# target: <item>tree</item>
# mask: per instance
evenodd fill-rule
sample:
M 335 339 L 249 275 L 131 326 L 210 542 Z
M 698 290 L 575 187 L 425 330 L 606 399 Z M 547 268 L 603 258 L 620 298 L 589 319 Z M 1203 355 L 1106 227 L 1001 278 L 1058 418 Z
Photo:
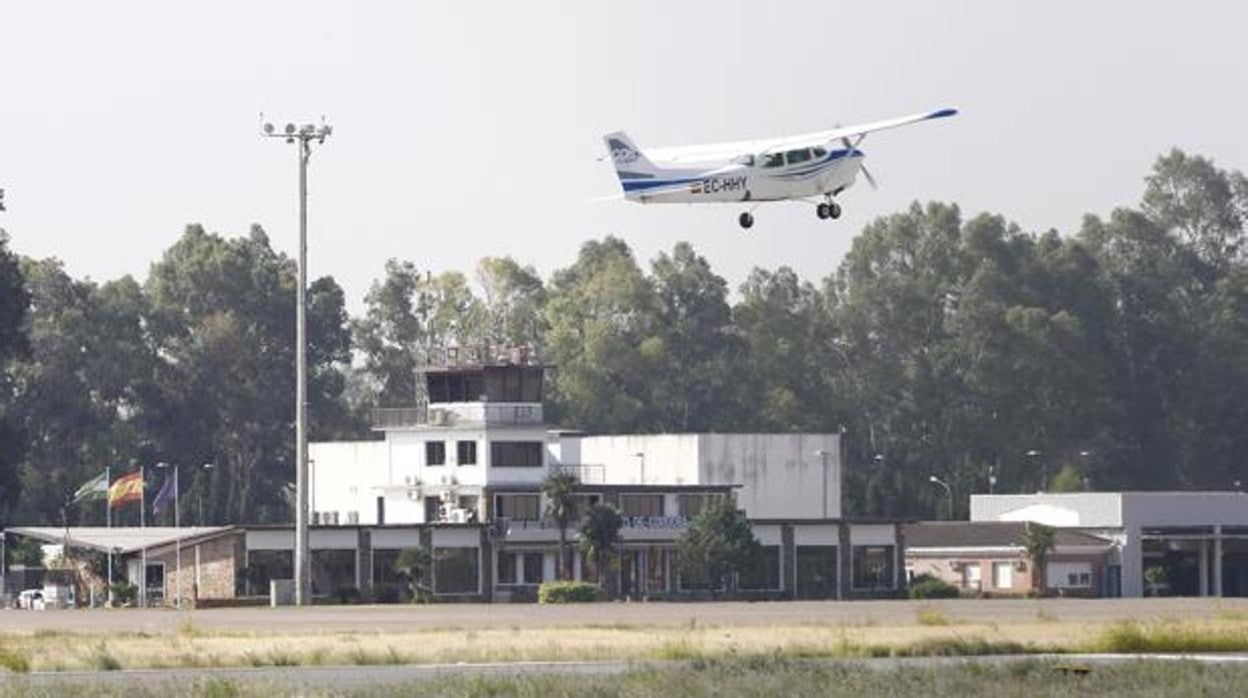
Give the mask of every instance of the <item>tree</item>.
M 557 526 L 559 533 L 559 550 L 556 577 L 561 580 L 567 578 L 568 555 L 567 542 L 567 531 L 570 524 L 580 516 L 579 499 L 576 493 L 579 482 L 574 474 L 564 470 L 557 470 L 550 473 L 542 483 L 542 491 L 546 499 L 546 516 Z
M 733 574 L 755 560 L 761 553 L 761 547 L 743 510 L 738 509 L 730 497 L 724 496 L 709 502 L 692 522 L 677 542 L 677 551 L 682 575 L 716 584 L 718 589 L 727 586 L 731 591 Z
M 740 375 L 746 346 L 733 326 L 731 310 L 727 301 L 727 283 L 712 271 L 706 259 L 696 254 L 689 243 L 679 242 L 670 254 L 662 253 L 651 263 L 656 302 L 656 322 L 654 335 L 642 344 L 641 349 L 653 374 L 652 407 L 656 429 L 668 432 L 723 430 L 731 428 L 739 400 Z
M 217 466 L 203 482 L 196 480 L 185 495 L 196 496 L 194 487 L 205 486 L 206 518 L 212 521 L 253 522 L 288 521 L 294 469 L 293 439 L 294 401 L 277 397 L 294 395 L 294 307 L 297 278 L 295 262 L 273 250 L 265 232 L 255 225 L 246 237 L 225 238 L 191 225 L 152 268 L 144 288 L 151 307 L 148 321 L 155 347 L 162 359 L 157 371 L 157 390 L 145 415 L 155 457 L 171 462 L 192 463 L 214 462 Z M 342 432 L 327 416 L 339 413 L 343 387 L 341 371 L 348 358 L 349 339 L 341 289 L 329 278 L 311 282 L 308 309 L 308 394 L 313 440 Z
M 590 508 L 578 535 L 579 546 L 584 554 L 594 561 L 594 566 L 599 578 L 599 584 L 609 591 L 615 587 L 611 576 L 608 572 L 610 559 L 620 540 L 620 531 L 623 526 L 623 520 L 618 510 L 611 505 L 599 504 Z
M 422 547 L 404 548 L 396 558 L 393 564 L 393 569 L 407 584 L 409 593 L 413 601 L 422 603 L 428 601 L 432 595 L 432 583 L 431 576 L 433 565 L 433 558 L 429 551 Z
M 1033 587 L 1037 592 L 1044 593 L 1046 584 L 1046 570 L 1048 557 L 1055 545 L 1056 529 L 1045 525 L 1033 522 L 1026 522 L 1024 532 L 1023 547 L 1030 564 Z
M 553 273 L 545 315 L 549 324 L 544 343 L 549 361 L 560 367 L 550 386 L 552 421 L 565 420 L 585 430 L 610 433 L 653 430 L 652 373 L 641 346 L 654 335 L 656 298 L 653 285 L 639 269 L 627 244 L 613 237 L 584 243 L 574 265 Z
M 16 256 L 8 248 L 8 235 L 0 228 L 0 527 L 7 523 L 9 510 L 19 499 L 21 488 L 18 467 L 26 448 L 26 441 L 12 413 L 12 402 L 15 389 L 11 379 L 10 365 L 12 361 L 25 355 L 29 348 L 26 331 L 26 319 L 31 299 Z
M 542 338 L 546 328 L 546 320 L 543 314 L 547 294 L 543 281 L 532 266 L 522 266 L 510 257 L 489 257 L 481 260 L 477 268 L 477 279 L 484 292 L 484 307 L 487 320 L 486 339 L 495 343 L 514 346 L 533 346 L 540 351 Z

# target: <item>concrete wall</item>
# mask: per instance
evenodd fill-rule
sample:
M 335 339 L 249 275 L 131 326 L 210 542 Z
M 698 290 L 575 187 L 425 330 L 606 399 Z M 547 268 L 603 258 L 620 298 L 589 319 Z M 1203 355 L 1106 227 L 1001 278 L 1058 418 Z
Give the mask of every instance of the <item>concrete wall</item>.
M 740 484 L 737 500 L 751 518 L 839 518 L 841 514 L 841 472 L 839 434 L 705 434 L 699 436 L 699 484 Z
M 313 512 L 339 512 L 339 524 L 348 524 L 347 512 L 358 512 L 360 524 L 376 524 L 376 497 L 381 494 L 380 488 L 391 482 L 387 443 L 382 441 L 312 443 L 309 447 L 310 492 Z
M 971 521 L 1030 521 L 1058 527 L 1105 528 L 1119 527 L 1123 525 L 1123 495 L 1119 493 L 1046 493 L 1007 495 L 971 495 Z
M 701 484 L 698 479 L 698 434 L 666 434 L 662 435 L 638 435 L 571 437 L 562 438 L 563 465 L 583 465 L 595 476 L 600 468 L 606 484 Z M 579 464 L 568 460 L 575 451 L 579 456 Z
M 841 472 L 839 434 L 671 434 L 614 436 L 562 437 L 560 450 L 563 464 L 575 465 L 568 460 L 574 453 L 590 471 L 601 467 L 606 482 L 613 484 L 632 484 L 641 483 L 650 484 L 718 484 L 741 485 L 736 498 L 751 518 L 838 518 L 841 514 Z

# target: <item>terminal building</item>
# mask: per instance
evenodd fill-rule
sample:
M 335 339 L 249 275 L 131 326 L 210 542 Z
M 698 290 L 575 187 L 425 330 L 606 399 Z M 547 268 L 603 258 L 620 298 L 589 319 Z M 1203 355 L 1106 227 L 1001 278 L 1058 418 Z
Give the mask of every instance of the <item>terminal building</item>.
M 451 351 L 424 362 L 418 378 L 426 397 L 419 405 L 375 410 L 374 425 L 382 440 L 320 443 L 310 445 L 312 522 L 323 529 L 371 528 L 367 543 L 375 558 L 391 556 L 426 539 L 436 557 L 459 556 L 477 583 L 462 585 L 465 595 L 487 599 L 532 598 L 538 584 L 555 578 L 558 532 L 548 517 L 540 486 L 550 473 L 563 470 L 577 476 L 584 508 L 600 503 L 614 505 L 624 517 L 621 560 L 611 584 L 624 597 L 659 598 L 706 593 L 705 581 L 682 579 L 675 560 L 676 542 L 690 522 L 711 498 L 731 497 L 748 515 L 765 553 L 759 567 L 736 581 L 739 593 L 764 598 L 869 598 L 901 594 L 903 549 L 897 521 L 848 521 L 841 516 L 841 467 L 839 434 L 676 434 L 598 436 L 548 427 L 543 416 L 546 369 L 527 352 Z M 587 561 L 577 554 L 571 562 L 571 578 L 597 580 Z M 387 575 L 375 564 L 370 584 Z
M 376 440 L 310 444 L 311 580 L 313 597 L 357 595 L 381 601 L 400 600 L 406 587 L 393 568 L 403 550 L 423 548 L 431 560 L 428 586 L 435 601 L 509 601 L 535 600 L 539 584 L 556 579 L 559 531 L 548 515 L 541 485 L 550 473 L 564 471 L 577 476 L 582 511 L 598 503 L 616 506 L 624 519 L 616 561 L 600 572 L 578 551 L 569 560 L 570 578 L 600 583 L 613 597 L 637 599 L 702 598 L 726 593 L 750 599 L 832 599 L 885 598 L 905 595 L 904 543 L 899 521 L 846 519 L 842 515 L 842 471 L 839 434 L 715 434 L 595 435 L 549 428 L 543 415 L 546 369 L 527 351 L 448 351 L 424 359 L 418 378 L 424 394 L 418 405 L 375 410 Z M 143 595 L 152 604 L 180 597 L 202 605 L 268 596 L 271 581 L 293 578 L 293 527 L 241 525 L 214 529 L 152 532 L 137 548 L 124 529 L 14 528 L 8 533 L 100 552 L 114 551 L 132 583 L 147 583 Z M 748 515 L 763 553 L 755 566 L 737 573 L 727 589 L 682 575 L 676 556 L 678 540 L 709 500 L 729 498 Z M 574 552 L 579 520 L 566 531 Z

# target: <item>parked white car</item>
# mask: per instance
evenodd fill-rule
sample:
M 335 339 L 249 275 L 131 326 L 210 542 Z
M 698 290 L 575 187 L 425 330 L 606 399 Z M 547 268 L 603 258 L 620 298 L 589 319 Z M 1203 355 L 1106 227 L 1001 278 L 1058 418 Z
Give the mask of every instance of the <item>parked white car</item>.
M 19 593 L 18 598 L 18 608 L 30 610 L 45 610 L 46 606 L 42 589 L 28 589 Z

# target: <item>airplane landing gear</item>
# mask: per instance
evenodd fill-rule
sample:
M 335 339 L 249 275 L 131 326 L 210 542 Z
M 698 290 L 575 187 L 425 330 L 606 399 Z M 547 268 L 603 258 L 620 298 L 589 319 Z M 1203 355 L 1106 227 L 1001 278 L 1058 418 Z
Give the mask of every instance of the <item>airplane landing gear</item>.
M 739 224 L 743 229 L 747 229 L 751 228 L 754 222 L 754 219 L 751 213 L 747 211 L 740 214 L 739 219 Z
M 817 217 L 820 219 L 836 219 L 840 217 L 842 210 L 838 204 L 833 201 L 829 201 L 824 203 L 819 203 L 816 208 Z

